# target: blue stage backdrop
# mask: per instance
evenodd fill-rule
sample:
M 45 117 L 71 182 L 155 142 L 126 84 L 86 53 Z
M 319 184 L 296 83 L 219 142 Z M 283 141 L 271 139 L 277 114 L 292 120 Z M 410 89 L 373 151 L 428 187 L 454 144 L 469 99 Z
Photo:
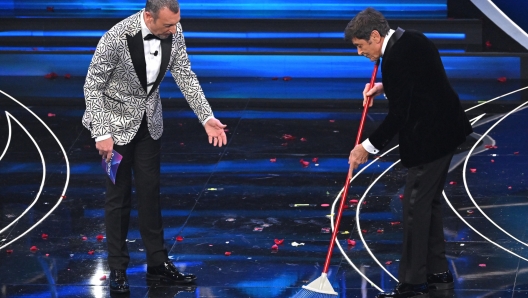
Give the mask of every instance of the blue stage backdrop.
M 447 14 L 447 0 L 362 0 L 358 1 L 346 0 L 270 0 L 266 1 L 250 0 L 179 0 L 184 17 L 251 18 L 303 18 L 307 17 L 316 18 L 350 18 L 359 11 L 370 6 L 375 7 L 390 18 L 445 18 Z M 45 11 L 47 7 L 53 7 L 55 11 L 66 10 L 72 10 L 133 11 L 141 9 L 144 5 L 144 1 L 137 1 L 97 0 L 93 1 L 73 0 L 0 0 L 0 7 L 4 10 L 19 10 L 22 15 L 24 10 L 41 10 Z
M 240 54 L 236 55 L 222 54 L 195 54 L 190 56 L 192 68 L 199 77 L 230 77 L 234 78 L 251 77 L 275 77 L 290 76 L 298 78 L 367 78 L 371 75 L 373 64 L 362 56 L 352 55 L 300 55 L 296 54 L 288 55 L 260 55 Z M 68 73 L 74 76 L 85 76 L 93 54 L 22 54 L 6 54 L 0 55 L 0 76 L 42 76 L 49 72 Z M 506 77 L 510 79 L 521 79 L 521 66 L 520 57 L 508 56 L 443 56 L 442 58 L 448 77 L 454 79 L 495 79 L 499 77 Z

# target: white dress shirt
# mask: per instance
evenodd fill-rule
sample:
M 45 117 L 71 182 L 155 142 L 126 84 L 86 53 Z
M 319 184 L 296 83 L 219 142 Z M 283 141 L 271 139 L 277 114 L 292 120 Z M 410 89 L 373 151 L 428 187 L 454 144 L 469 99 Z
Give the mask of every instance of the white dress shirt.
M 159 39 L 151 39 L 149 40 L 143 40 L 145 59 L 146 64 L 147 84 L 147 94 L 149 94 L 154 83 L 157 78 L 160 71 L 161 57 L 161 47 Z M 148 34 L 152 34 L 146 25 L 144 18 L 144 13 L 141 13 L 140 17 L 141 19 L 141 25 L 142 37 L 145 38 Z

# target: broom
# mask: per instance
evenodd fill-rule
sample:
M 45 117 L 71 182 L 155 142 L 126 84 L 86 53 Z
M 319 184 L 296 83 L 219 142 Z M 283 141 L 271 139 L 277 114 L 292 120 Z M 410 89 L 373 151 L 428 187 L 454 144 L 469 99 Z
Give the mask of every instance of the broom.
M 336 219 L 334 229 L 329 246 L 323 270 L 321 276 L 307 285 L 301 288 L 305 289 L 294 296 L 298 298 L 305 297 L 314 297 L 323 298 L 336 296 L 339 294 L 334 291 L 327 276 L 331 258 L 341 219 L 348 192 L 350 181 L 352 177 L 352 172 L 351 169 L 348 173 Z M 360 142 L 365 120 L 370 103 L 372 99 L 371 97 L 367 97 L 367 102 L 364 106 L 355 144 L 357 146 Z M 373 88 L 377 74 L 379 63 L 379 58 L 376 62 L 370 81 L 369 90 Z

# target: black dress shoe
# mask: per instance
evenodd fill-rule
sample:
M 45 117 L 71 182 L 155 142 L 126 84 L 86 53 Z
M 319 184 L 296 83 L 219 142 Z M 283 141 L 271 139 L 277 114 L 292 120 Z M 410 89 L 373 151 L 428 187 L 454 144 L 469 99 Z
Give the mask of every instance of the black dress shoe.
M 128 280 L 126 274 L 126 270 L 114 269 L 115 270 L 111 270 L 110 277 L 110 292 L 113 293 L 128 293 L 129 291 L 129 285 Z
M 168 283 L 188 283 L 193 282 L 196 278 L 196 276 L 192 274 L 184 274 L 178 271 L 174 265 L 171 261 L 167 261 L 156 267 L 151 266 L 147 267 L 147 281 L 158 281 Z
M 428 291 L 429 292 L 427 283 L 420 284 L 416 284 L 398 283 L 398 284 L 393 292 L 383 292 L 378 294 L 375 298 L 411 298 L 409 297 L 418 298 L 424 298 L 429 297 Z
M 448 271 L 440 273 L 430 274 L 427 275 L 427 281 L 429 285 L 429 289 L 432 290 L 447 290 L 452 289 L 454 288 L 454 284 L 453 277 L 450 271 L 448 269 Z

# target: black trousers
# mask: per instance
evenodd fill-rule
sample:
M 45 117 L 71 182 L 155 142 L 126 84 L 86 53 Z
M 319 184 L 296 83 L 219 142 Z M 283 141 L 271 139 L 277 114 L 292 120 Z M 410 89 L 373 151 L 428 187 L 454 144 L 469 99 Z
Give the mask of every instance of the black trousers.
M 107 243 L 108 247 L 108 262 L 110 269 L 126 269 L 130 259 L 126 241 L 129 227 L 131 207 L 132 172 L 134 177 L 138 206 L 138 218 L 140 234 L 146 250 L 147 266 L 157 266 L 167 260 L 167 251 L 164 246 L 164 234 L 162 224 L 160 201 L 160 141 L 151 139 L 146 120 L 144 116 L 139 129 L 132 142 L 122 146 L 114 145 L 114 149 L 123 156 L 117 172 L 115 185 L 107 177 L 106 187 L 105 218 Z
M 442 215 L 442 193 L 453 152 L 443 157 L 429 163 L 415 167 L 409 168 L 404 192 L 403 207 L 403 248 L 398 275 L 399 282 L 415 284 L 425 283 L 427 274 L 444 272 L 448 270 L 447 260 L 445 256 L 445 245 Z

